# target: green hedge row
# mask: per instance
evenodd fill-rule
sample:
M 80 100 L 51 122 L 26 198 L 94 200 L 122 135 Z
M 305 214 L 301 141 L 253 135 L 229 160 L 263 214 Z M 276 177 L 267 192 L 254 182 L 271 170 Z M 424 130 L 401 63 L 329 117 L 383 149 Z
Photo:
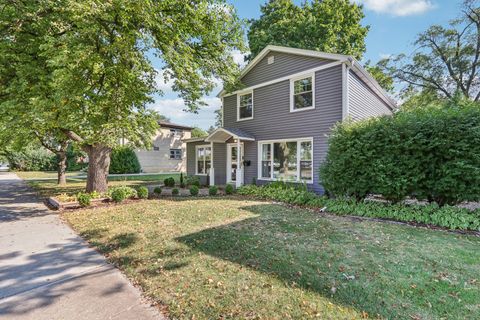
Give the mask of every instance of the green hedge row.
M 446 205 L 440 208 L 437 204 L 419 205 L 394 204 L 372 201 L 358 201 L 352 198 L 346 199 L 339 198 L 335 199 L 330 199 L 326 197 L 321 197 L 303 188 L 298 188 L 278 183 L 263 186 L 247 185 L 238 189 L 239 194 L 265 199 L 277 201 L 295 205 L 300 205 L 315 208 L 326 208 L 327 212 L 338 215 L 350 215 L 366 217 L 388 219 L 405 222 L 413 222 L 438 226 L 451 229 L 469 230 L 480 231 L 480 209 L 473 211 L 467 209 Z
M 440 205 L 458 203 L 464 201 L 476 201 L 480 199 L 480 106 L 466 106 L 445 108 L 435 107 L 399 112 L 393 116 L 388 116 L 357 122 L 347 122 L 340 124 L 334 129 L 329 141 L 328 155 L 320 170 L 320 178 L 327 192 L 336 196 L 355 197 L 358 201 L 370 194 L 379 194 L 395 203 L 409 197 L 436 202 Z

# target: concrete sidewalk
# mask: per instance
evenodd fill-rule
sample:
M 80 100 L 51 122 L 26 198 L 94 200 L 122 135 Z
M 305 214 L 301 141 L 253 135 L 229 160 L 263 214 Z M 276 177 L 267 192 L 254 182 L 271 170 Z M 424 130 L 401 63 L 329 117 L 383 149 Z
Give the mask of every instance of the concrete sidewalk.
M 60 220 L 56 213 L 46 209 L 14 173 L 0 173 L 0 319 L 148 319 L 164 319 L 155 308 L 149 306 L 142 301 L 140 293 L 117 269 L 106 263 L 104 257 L 91 248 L 66 225 Z

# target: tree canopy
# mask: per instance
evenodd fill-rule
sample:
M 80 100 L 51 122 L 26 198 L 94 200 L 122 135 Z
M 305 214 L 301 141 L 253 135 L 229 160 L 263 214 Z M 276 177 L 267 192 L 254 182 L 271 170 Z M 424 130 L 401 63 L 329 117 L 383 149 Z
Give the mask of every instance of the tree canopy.
M 310 2 L 305 1 L 299 6 L 291 0 L 269 0 L 266 4 L 262 5 L 260 18 L 252 20 L 248 36 L 249 45 L 251 52 L 250 59 L 254 58 L 260 51 L 268 45 L 278 45 L 351 55 L 360 60 L 366 49 L 365 40 L 369 27 L 361 24 L 364 14 L 361 6 L 348 0 L 314 0 Z
M 163 61 L 163 72 L 165 77 L 173 80 L 173 88 L 183 98 L 188 109 L 195 112 L 202 104 L 200 99 L 214 88 L 214 79 L 219 78 L 228 83 L 233 82 L 239 70 L 231 55 L 232 50 L 243 48 L 241 23 L 232 7 L 219 0 L 207 0 L 185 1 L 181 0 L 143 1 L 58 0 L 41 2 L 26 2 L 10 1 L 4 4 L 0 13 L 0 91 L 2 112 L 22 117 L 34 127 L 51 128 L 81 145 L 88 154 L 90 162 L 87 191 L 105 191 L 111 148 L 118 144 L 121 137 L 136 145 L 149 145 L 152 134 L 157 127 L 155 113 L 146 108 L 153 94 L 158 92 L 155 81 L 156 72 L 149 58 L 151 53 Z
M 416 47 L 414 52 L 409 56 L 402 54 L 392 58 L 386 67 L 396 80 L 404 84 L 406 93 L 426 91 L 429 96 L 437 96 L 452 99 L 456 93 L 460 93 L 466 97 L 478 102 L 480 98 L 480 79 L 479 75 L 480 57 L 480 8 L 477 1 L 467 0 L 463 5 L 460 18 L 450 21 L 449 26 L 434 25 L 418 35 L 414 43 Z

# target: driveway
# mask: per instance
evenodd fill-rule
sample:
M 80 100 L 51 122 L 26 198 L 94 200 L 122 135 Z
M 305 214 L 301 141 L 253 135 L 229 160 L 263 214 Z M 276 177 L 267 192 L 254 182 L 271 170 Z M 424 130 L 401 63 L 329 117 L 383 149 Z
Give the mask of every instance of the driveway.
M 46 209 L 15 174 L 0 172 L 0 319 L 120 319 L 164 319 L 157 311 L 142 300 L 140 293 L 117 269 L 106 263 L 104 257 L 91 248 L 66 225 L 61 221 L 56 213 Z

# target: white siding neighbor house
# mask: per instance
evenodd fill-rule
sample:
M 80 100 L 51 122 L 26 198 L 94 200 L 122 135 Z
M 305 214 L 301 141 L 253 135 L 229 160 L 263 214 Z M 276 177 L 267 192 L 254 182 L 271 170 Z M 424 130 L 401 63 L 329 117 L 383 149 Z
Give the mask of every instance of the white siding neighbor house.
M 190 127 L 159 120 L 160 127 L 153 138 L 152 145 L 152 149 L 148 150 L 136 150 L 135 152 L 140 163 L 142 172 L 148 173 L 171 172 L 186 172 L 186 143 L 182 140 L 191 138 L 191 134 L 192 128 Z

